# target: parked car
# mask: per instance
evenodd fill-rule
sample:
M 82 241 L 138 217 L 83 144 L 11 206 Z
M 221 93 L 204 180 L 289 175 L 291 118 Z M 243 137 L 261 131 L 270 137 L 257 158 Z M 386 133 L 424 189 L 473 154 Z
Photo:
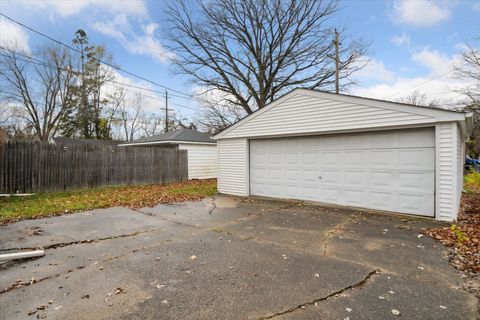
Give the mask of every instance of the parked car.
M 479 170 L 480 172 L 480 160 L 471 158 L 468 155 L 465 160 L 465 169 L 469 171 L 472 169 L 478 172 Z

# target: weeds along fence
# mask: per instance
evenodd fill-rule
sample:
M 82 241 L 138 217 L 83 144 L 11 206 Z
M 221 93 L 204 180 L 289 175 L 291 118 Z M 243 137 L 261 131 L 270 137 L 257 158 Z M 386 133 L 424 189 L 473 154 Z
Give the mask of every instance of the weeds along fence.
M 44 142 L 35 142 L 13 141 L 0 146 L 0 193 L 21 193 L 59 191 L 115 185 L 162 184 L 187 180 L 188 172 L 187 151 L 172 147 L 120 147 L 109 145 L 57 145 Z

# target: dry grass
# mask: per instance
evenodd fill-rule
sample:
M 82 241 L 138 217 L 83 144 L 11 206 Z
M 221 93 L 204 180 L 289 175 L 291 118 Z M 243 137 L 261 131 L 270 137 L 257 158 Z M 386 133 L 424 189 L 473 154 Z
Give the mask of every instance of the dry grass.
M 144 207 L 150 207 L 164 203 L 171 203 L 185 201 L 196 201 L 202 198 L 216 194 L 216 179 L 209 180 L 195 180 L 184 182 L 165 185 L 148 185 L 95 188 L 68 192 L 48 193 L 42 193 L 27 198 L 23 197 L 0 198 L 0 223 L 7 223 L 24 219 L 29 219 L 48 216 L 65 214 L 78 211 L 118 206 L 135 208 Z

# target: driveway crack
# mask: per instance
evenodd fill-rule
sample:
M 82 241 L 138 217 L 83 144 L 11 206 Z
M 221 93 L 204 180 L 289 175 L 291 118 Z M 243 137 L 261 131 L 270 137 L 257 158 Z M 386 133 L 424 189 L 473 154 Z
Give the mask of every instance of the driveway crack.
M 309 306 L 314 305 L 319 302 L 324 301 L 332 297 L 336 296 L 345 292 L 346 291 L 356 288 L 360 288 L 364 286 L 373 276 L 380 273 L 380 269 L 375 269 L 370 272 L 360 281 L 356 283 L 343 288 L 331 293 L 326 296 L 310 301 L 304 303 L 286 310 L 257 319 L 258 320 L 265 320 L 275 318 L 275 317 L 291 313 Z
M 211 205 L 212 203 L 212 207 L 209 211 L 209 215 L 212 215 L 213 211 L 216 209 L 216 205 L 215 200 L 216 200 L 214 196 L 210 197 L 212 198 Z
M 46 249 L 54 249 L 67 246 L 79 244 L 93 243 L 102 241 L 122 238 L 136 236 L 145 233 L 147 233 L 154 230 L 145 230 L 143 231 L 137 231 L 133 233 L 117 235 L 105 237 L 93 239 L 89 239 L 73 241 L 67 242 L 57 243 L 49 245 L 34 247 L 22 247 L 2 249 L 1 251 L 23 250 Z
M 324 238 L 321 240 L 325 243 L 323 243 L 323 255 L 327 255 L 327 251 L 329 243 L 329 240 L 341 230 L 344 230 L 345 226 L 355 220 L 355 217 L 351 217 L 346 220 L 342 222 L 337 225 L 332 229 L 328 231 Z

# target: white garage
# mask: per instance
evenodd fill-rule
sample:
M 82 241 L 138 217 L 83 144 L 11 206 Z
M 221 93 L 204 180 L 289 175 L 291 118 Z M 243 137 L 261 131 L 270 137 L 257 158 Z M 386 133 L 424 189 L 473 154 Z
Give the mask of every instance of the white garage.
M 218 192 L 244 196 L 250 195 L 302 200 L 433 217 L 439 220 L 456 220 L 463 180 L 464 142 L 471 125 L 471 115 L 463 113 L 329 93 L 303 89 L 296 89 L 215 136 L 218 143 Z

